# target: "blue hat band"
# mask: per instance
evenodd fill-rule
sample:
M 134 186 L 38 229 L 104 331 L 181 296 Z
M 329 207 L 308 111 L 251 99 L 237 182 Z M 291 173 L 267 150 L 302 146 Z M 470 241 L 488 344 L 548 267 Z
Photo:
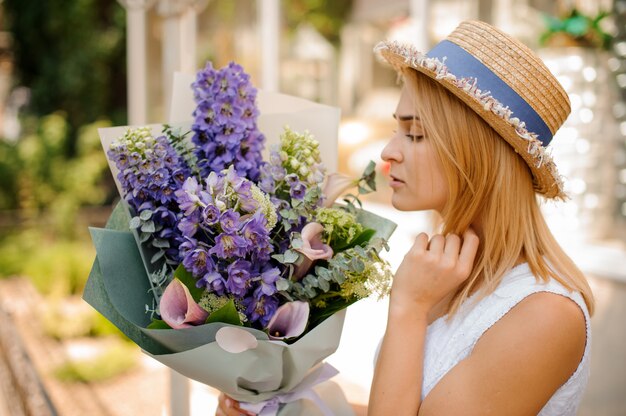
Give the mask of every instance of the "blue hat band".
M 491 96 L 510 109 L 515 117 L 524 122 L 528 131 L 535 133 L 545 147 L 549 144 L 553 136 L 548 126 L 535 110 L 516 92 L 505 82 L 479 60 L 464 49 L 456 44 L 447 40 L 444 40 L 431 49 L 426 55 L 441 60 L 445 57 L 445 65 L 450 73 L 455 75 L 457 79 L 470 77 L 477 79 L 477 87 L 484 92 L 489 91 Z

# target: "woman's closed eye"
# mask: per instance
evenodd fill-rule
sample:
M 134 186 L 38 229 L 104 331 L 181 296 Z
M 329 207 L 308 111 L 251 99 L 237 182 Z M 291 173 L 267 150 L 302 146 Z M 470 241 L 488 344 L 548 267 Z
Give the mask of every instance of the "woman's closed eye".
M 405 136 L 410 139 L 411 139 L 411 141 L 415 142 L 424 138 L 424 135 L 420 134 L 406 134 Z
M 419 133 L 414 133 L 408 132 L 410 133 L 406 133 L 405 136 L 406 137 L 410 139 L 414 142 L 418 141 L 424 138 L 424 135 Z M 393 134 L 397 134 L 397 130 L 393 130 Z

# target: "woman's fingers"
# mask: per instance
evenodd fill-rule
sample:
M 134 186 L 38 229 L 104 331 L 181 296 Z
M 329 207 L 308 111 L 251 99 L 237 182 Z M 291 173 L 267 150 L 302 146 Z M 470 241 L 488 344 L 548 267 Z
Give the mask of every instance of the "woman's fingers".
M 461 240 L 459 236 L 455 234 L 450 234 L 445 237 L 444 257 L 449 261 L 453 261 L 455 264 L 459 255 L 461 244 Z
M 443 251 L 445 243 L 445 239 L 442 235 L 438 234 L 433 236 L 430 240 L 430 242 L 428 247 L 428 251 L 435 254 L 441 254 Z
M 463 241 L 459 256 L 459 261 L 460 265 L 467 276 L 471 272 L 476 254 L 478 249 L 479 243 L 479 239 L 477 235 L 471 227 L 464 232 L 463 237 Z
M 240 415 L 254 416 L 254 413 L 249 412 L 241 409 L 238 402 L 222 393 L 218 396 L 218 408 L 216 412 L 216 416 L 242 416 Z

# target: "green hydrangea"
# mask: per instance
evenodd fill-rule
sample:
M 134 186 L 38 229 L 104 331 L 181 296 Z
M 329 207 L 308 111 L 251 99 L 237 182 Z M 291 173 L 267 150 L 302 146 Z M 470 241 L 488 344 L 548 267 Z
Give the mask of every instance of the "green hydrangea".
M 275 226 L 278 220 L 278 219 L 275 207 L 272 203 L 269 196 L 260 189 L 257 185 L 252 184 L 251 191 L 253 199 L 258 203 L 259 207 L 265 216 L 267 220 L 267 228 L 270 232 Z
M 118 147 L 122 147 L 127 148 L 129 152 L 136 152 L 142 155 L 146 155 L 146 147 L 149 147 L 148 152 L 151 152 L 152 145 L 155 139 L 152 135 L 151 128 L 149 127 L 137 127 L 125 131 L 123 136 L 115 140 L 110 144 L 110 148 L 114 149 Z
M 356 237 L 363 232 L 363 227 L 357 220 L 355 215 L 343 209 L 330 207 L 331 208 L 319 208 L 316 213 L 316 220 L 324 226 L 325 233 L 329 245 L 333 242 L 340 242 L 347 243 L 351 241 Z
M 389 263 L 370 251 L 368 258 L 362 258 L 362 255 L 354 252 L 349 252 L 352 250 L 347 250 L 347 256 L 354 256 L 363 260 L 364 269 L 361 273 L 356 273 L 352 270 L 345 273 L 346 280 L 340 285 L 341 289 L 340 292 L 341 296 L 347 299 L 354 297 L 361 299 L 376 293 L 378 299 L 381 299 L 390 293 L 393 276 Z
M 285 130 L 281 136 L 280 149 L 279 155 L 282 161 L 282 165 L 285 169 L 287 174 L 295 174 L 299 177 L 301 181 L 309 185 L 317 185 L 323 182 L 325 169 L 322 163 L 319 148 L 319 142 L 311 136 L 309 132 L 301 133 L 296 132 L 285 126 Z

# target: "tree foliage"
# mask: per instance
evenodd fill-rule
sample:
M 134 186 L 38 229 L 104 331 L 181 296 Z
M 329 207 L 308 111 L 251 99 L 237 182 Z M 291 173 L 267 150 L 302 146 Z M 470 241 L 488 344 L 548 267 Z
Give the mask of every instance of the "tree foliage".
M 353 0 L 284 0 L 285 6 L 285 15 L 288 28 L 295 28 L 299 24 L 305 22 L 310 24 L 331 43 L 336 46 L 339 44 L 341 31 L 343 25 L 347 19 L 352 7 Z
M 71 157 L 76 150 L 76 140 L 78 129 L 101 118 L 113 119 L 116 124 L 125 124 L 126 89 L 125 36 L 125 11 L 116 1 L 108 0 L 4 0 L 5 27 L 12 34 L 16 84 L 28 87 L 31 91 L 31 100 L 27 111 L 36 116 L 45 116 L 61 110 L 66 114 L 68 125 L 68 139 L 64 151 Z

